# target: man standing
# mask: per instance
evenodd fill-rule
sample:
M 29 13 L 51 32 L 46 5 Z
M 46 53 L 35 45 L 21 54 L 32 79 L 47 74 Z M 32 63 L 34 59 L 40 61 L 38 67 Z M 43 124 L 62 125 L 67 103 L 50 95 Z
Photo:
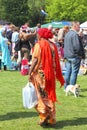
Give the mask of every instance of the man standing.
M 72 27 L 70 31 L 66 34 L 64 41 L 64 57 L 66 60 L 66 69 L 65 78 L 65 82 L 64 89 L 66 89 L 67 85 L 72 84 L 70 85 L 74 85 L 76 84 L 77 76 L 80 66 L 81 60 L 83 57 L 84 59 L 83 55 L 82 50 L 83 52 L 82 44 L 79 39 L 78 32 L 80 29 L 80 23 L 78 22 L 72 22 Z
M 69 30 L 69 26 L 65 26 L 59 30 L 58 35 L 58 42 L 61 44 L 65 43 L 64 42 L 64 38 L 66 34 Z

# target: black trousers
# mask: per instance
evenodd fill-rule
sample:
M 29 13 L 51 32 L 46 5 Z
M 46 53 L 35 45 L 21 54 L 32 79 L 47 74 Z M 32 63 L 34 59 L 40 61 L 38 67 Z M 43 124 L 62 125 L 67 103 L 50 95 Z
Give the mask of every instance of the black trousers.
M 0 60 L 0 71 L 1 69 L 1 58 Z
M 0 71 L 2 68 L 2 63 L 0 58 Z M 5 66 L 3 62 L 4 71 L 5 70 L 7 70 L 6 64 Z

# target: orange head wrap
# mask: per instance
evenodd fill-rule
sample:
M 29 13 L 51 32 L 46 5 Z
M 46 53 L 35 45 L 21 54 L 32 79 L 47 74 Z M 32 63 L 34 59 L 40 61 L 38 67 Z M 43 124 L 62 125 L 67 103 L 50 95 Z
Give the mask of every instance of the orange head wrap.
M 38 35 L 42 38 L 48 39 L 53 37 L 53 35 L 52 31 L 46 28 L 40 28 L 38 32 Z

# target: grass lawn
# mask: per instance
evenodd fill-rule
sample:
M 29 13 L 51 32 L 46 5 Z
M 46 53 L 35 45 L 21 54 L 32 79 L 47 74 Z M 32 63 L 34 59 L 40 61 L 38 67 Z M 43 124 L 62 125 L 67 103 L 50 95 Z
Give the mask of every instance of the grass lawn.
M 33 109 L 27 109 L 23 108 L 22 99 L 22 88 L 24 87 L 28 80 L 28 77 L 26 76 L 20 76 L 22 75 L 18 72 L 14 71 L 8 71 L 4 72 L 0 72 L 0 130 L 44 130 L 42 129 L 49 130 L 57 130 L 55 129 L 62 130 L 87 130 L 87 75 L 85 76 L 78 76 L 78 81 L 77 81 L 81 86 L 81 90 L 80 97 L 76 98 L 73 95 L 67 96 L 66 97 L 62 87 L 60 90 L 58 83 L 57 84 L 57 95 L 58 99 L 61 103 L 61 105 L 60 105 L 56 103 L 56 109 L 57 113 L 56 114 L 57 120 L 57 124 L 53 127 L 47 127 L 43 128 L 43 127 L 37 125 L 39 118 L 37 112 Z

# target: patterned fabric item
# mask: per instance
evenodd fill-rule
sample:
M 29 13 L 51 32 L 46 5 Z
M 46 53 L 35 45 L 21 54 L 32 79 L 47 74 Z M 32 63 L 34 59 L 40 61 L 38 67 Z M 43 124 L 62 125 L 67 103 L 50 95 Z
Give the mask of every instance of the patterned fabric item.
M 60 82 L 61 83 L 61 87 L 64 83 L 64 78 L 63 78 L 61 69 L 60 65 L 59 58 L 56 46 L 52 43 L 51 43 L 54 49 L 54 55 L 55 53 L 54 60 L 52 59 L 52 55 L 50 47 L 50 43 L 48 43 L 48 41 L 43 39 L 40 41 L 39 42 L 41 50 L 41 52 L 42 60 L 41 58 L 42 64 L 42 69 L 44 72 L 46 80 L 46 86 L 45 88 L 47 92 L 50 99 L 55 102 L 56 100 L 55 85 L 55 78 L 57 78 Z M 53 60 L 55 63 L 55 67 L 53 67 L 53 63 L 54 65 Z M 56 77 L 55 76 L 56 73 Z

